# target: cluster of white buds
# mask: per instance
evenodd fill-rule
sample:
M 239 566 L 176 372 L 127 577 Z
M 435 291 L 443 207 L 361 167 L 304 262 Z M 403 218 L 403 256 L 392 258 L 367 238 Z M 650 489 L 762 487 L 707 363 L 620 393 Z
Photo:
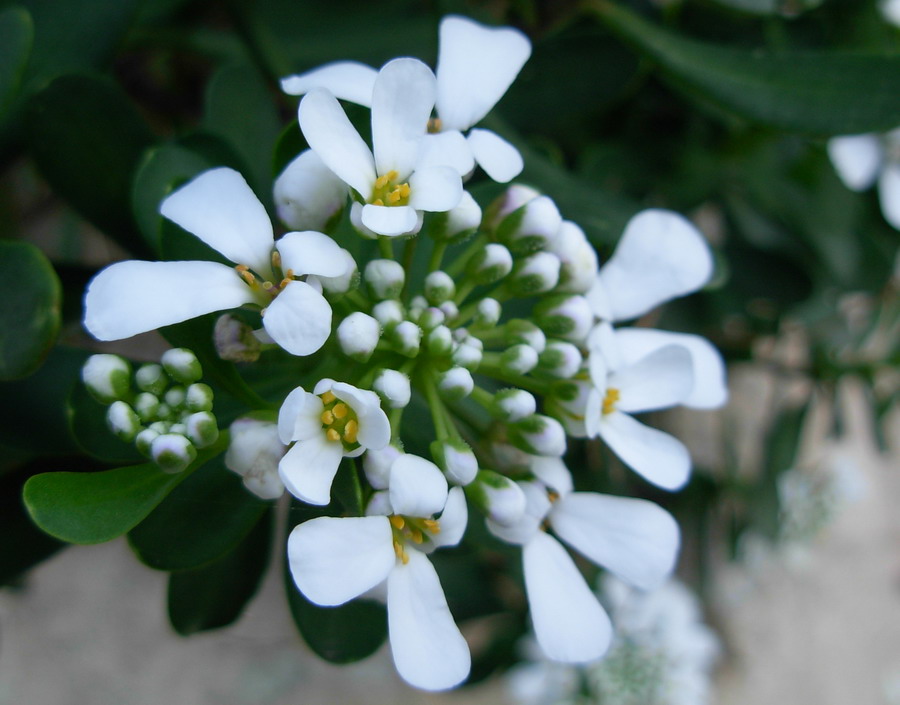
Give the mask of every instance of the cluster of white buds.
M 202 367 L 193 352 L 184 348 L 166 350 L 159 363 L 142 364 L 133 374 L 130 363 L 118 355 L 100 354 L 89 357 L 82 370 L 82 379 L 87 389 L 97 401 L 108 406 L 106 418 L 109 429 L 119 439 L 127 443 L 133 443 L 142 454 L 151 459 L 165 472 L 176 473 L 183 471 L 197 457 L 197 450 L 214 444 L 219 436 L 217 420 L 213 414 L 213 392 L 209 386 L 199 381 L 202 377 Z

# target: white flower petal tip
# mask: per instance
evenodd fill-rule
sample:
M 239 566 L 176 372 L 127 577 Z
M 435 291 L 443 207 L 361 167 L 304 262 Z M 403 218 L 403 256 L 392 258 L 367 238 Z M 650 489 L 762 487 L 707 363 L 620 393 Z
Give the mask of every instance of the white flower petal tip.
M 675 344 L 669 344 L 656 349 L 633 364 L 622 368 L 614 372 L 608 377 L 606 387 L 619 390 L 619 398 L 614 407 L 625 412 L 636 412 L 663 409 L 682 403 L 690 394 L 694 386 L 693 359 L 690 352 L 686 347 Z
M 848 189 L 855 191 L 863 191 L 874 184 L 881 167 L 883 156 L 882 148 L 878 136 L 873 134 L 843 136 L 831 138 L 827 144 L 827 152 L 838 176 Z
M 246 265 L 267 279 L 271 271 L 271 251 L 273 244 L 273 229 L 265 209 L 240 173 L 232 169 L 223 167 L 204 172 L 168 196 L 159 207 L 161 214 L 198 238 L 236 264 Z
M 432 543 L 435 547 L 449 547 L 458 545 L 464 536 L 468 521 L 468 507 L 463 487 L 453 487 L 449 491 L 445 505 L 439 521 L 440 531 L 431 537 Z
M 86 289 L 84 327 L 98 340 L 117 340 L 190 319 L 211 312 L 233 308 L 256 301 L 253 292 L 230 266 L 213 262 L 151 262 L 132 260 L 113 264 L 97 274 Z
M 464 17 L 450 15 L 442 20 L 439 31 L 439 53 L 437 73 L 437 111 L 446 129 L 465 130 L 480 121 L 502 97 L 530 56 L 531 46 L 526 36 L 519 31 L 510 27 L 495 28 L 484 26 Z
M 287 550 L 290 570 L 296 586 L 306 598 L 317 605 L 337 606 L 357 597 L 387 579 L 397 559 L 393 547 L 391 527 L 385 516 L 343 518 L 319 517 L 300 524 L 291 533 L 288 539 Z
M 409 206 L 398 206 L 392 207 L 367 204 L 362 207 L 361 220 L 363 226 L 376 235 L 393 236 L 403 235 L 414 232 L 420 225 L 420 221 L 415 209 Z
M 331 502 L 330 490 L 333 480 L 338 470 L 343 454 L 343 444 L 339 441 L 327 441 L 323 433 L 295 443 L 279 462 L 278 468 L 279 476 L 286 489 L 295 497 L 312 505 L 325 506 Z
M 404 680 L 415 687 L 432 691 L 447 690 L 461 683 L 469 674 L 471 662 L 468 646 L 452 617 L 436 572 L 427 557 L 418 551 L 409 550 L 407 564 L 398 563 L 388 578 L 388 622 L 391 651 L 397 671 Z
M 344 275 L 350 266 L 341 254 L 342 248 L 329 236 L 317 231 L 305 231 L 301 232 L 289 232 L 279 239 L 276 246 L 282 259 L 282 269 L 292 270 L 295 275 L 308 274 L 330 277 L 338 277 Z
M 352 61 L 339 61 L 330 63 L 304 73 L 286 77 L 281 80 L 281 90 L 290 95 L 303 95 L 315 89 L 325 89 L 337 98 L 368 107 L 372 105 L 372 93 L 378 70 L 361 63 Z
M 595 563 L 611 571 L 630 584 L 645 590 L 651 589 L 661 584 L 674 568 L 680 544 L 680 532 L 677 524 L 670 514 L 654 503 L 645 500 L 577 492 L 561 498 L 551 510 L 550 521 L 556 534 L 564 541 Z
M 302 356 L 309 355 L 319 350 L 331 334 L 332 311 L 330 306 L 321 293 L 305 282 L 291 281 L 265 310 L 263 317 L 263 324 L 266 332 L 282 348 L 293 355 Z
M 900 164 L 893 163 L 884 168 L 878 183 L 879 191 L 879 198 L 883 215 L 890 225 L 900 231 Z
M 304 231 L 308 230 L 321 231 L 346 203 L 349 191 L 348 186 L 328 168 L 314 151 L 307 149 L 291 161 L 275 181 L 273 195 L 280 220 L 288 227 L 297 231 Z
M 411 188 L 410 205 L 414 209 L 435 212 L 449 211 L 459 205 L 463 192 L 461 177 L 457 171 L 451 167 L 445 166 L 434 166 L 417 169 L 410 177 L 409 183 Z
M 582 663 L 600 659 L 606 652 L 612 640 L 612 628 L 610 620 L 566 551 L 556 540 L 542 532 L 538 532 L 523 548 L 523 564 L 529 608 L 538 643 L 546 656 L 552 660 L 569 663 Z
M 468 136 L 468 142 L 475 160 L 491 179 L 499 183 L 507 183 L 520 174 L 524 167 L 524 162 L 518 150 L 511 144 L 492 131 L 481 129 L 472 129 Z
M 417 168 L 420 169 L 429 166 L 448 166 L 452 168 L 462 177 L 468 175 L 475 168 L 475 161 L 470 146 L 461 132 L 454 130 L 448 130 L 437 133 L 430 133 L 425 135 L 420 142 L 420 150 Z
M 632 319 L 645 313 L 662 303 L 698 290 L 710 280 L 713 270 L 712 254 L 706 241 L 694 225 L 677 213 L 658 209 L 649 209 L 639 213 L 631 219 L 612 257 L 600 270 L 598 277 L 608 301 L 613 321 Z
M 689 478 L 691 466 L 690 456 L 686 448 L 679 440 L 668 434 L 645 425 L 625 413 L 616 411 L 602 416 L 599 423 L 599 434 L 604 441 L 619 457 L 622 461 L 651 483 L 666 490 L 674 491 L 682 487 Z
M 415 517 L 431 517 L 443 509 L 447 500 L 448 492 L 448 484 L 440 470 L 434 463 L 413 454 L 402 454 L 391 465 L 389 484 L 390 500 L 395 513 Z

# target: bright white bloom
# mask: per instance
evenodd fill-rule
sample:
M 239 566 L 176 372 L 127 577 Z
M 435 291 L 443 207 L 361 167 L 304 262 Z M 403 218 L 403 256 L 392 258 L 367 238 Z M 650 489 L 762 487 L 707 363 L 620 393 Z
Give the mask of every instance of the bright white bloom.
M 224 461 L 227 468 L 242 476 L 244 485 L 252 492 L 263 499 L 276 499 L 283 495 L 284 487 L 278 472 L 278 465 L 285 452 L 286 447 L 279 438 L 277 425 L 273 422 L 247 417 L 235 420 L 230 427 L 230 443 Z
M 867 134 L 832 138 L 827 145 L 828 153 L 838 175 L 848 188 L 855 191 L 864 191 L 877 182 L 879 198 L 883 215 L 890 225 L 900 231 L 900 127 L 884 135 Z M 900 4 L 895 2 L 896 12 L 900 16 Z
M 349 192 L 347 186 L 328 169 L 315 152 L 308 148 L 295 158 L 276 179 L 274 186 L 274 199 L 279 217 L 284 224 L 293 230 L 325 230 L 326 225 L 340 210 L 345 204 Z
M 349 266 L 339 247 L 329 236 L 313 231 L 288 233 L 275 243 L 271 224 L 264 208 L 240 174 L 226 167 L 206 171 L 167 197 L 160 207 L 161 214 L 186 230 L 239 266 L 233 267 L 210 261 L 149 262 L 133 260 L 115 263 L 100 272 L 88 285 L 85 300 L 85 328 L 99 340 L 118 340 L 208 313 L 254 303 L 262 308 L 265 333 L 280 346 L 294 355 L 309 355 L 320 348 L 331 333 L 331 308 L 320 292 L 315 276 L 333 277 L 343 275 Z M 273 246 L 277 251 L 283 274 L 276 279 L 273 264 Z M 311 274 L 306 282 L 293 278 Z
M 671 490 L 681 487 L 687 480 L 691 465 L 689 453 L 679 440 L 659 430 L 646 426 L 632 417 L 631 413 L 663 409 L 683 403 L 691 394 L 694 386 L 692 357 L 688 349 L 679 345 L 665 345 L 631 363 L 626 363 L 619 352 L 617 333 L 607 324 L 599 324 L 590 337 L 589 371 L 595 389 L 589 394 L 584 415 L 585 429 L 589 437 L 599 436 L 626 464 L 655 485 Z
M 454 488 L 448 492 L 446 480 L 435 465 L 417 456 L 400 454 L 391 465 L 388 495 L 380 493 L 379 509 L 390 508 L 391 514 L 344 518 L 320 517 L 296 526 L 288 540 L 289 566 L 298 589 L 313 603 L 324 606 L 340 605 L 380 586 L 385 587 L 391 650 L 398 673 L 411 685 L 428 690 L 444 690 L 458 685 L 469 674 L 470 658 L 468 647 L 451 615 L 437 575 L 425 553 L 441 546 L 455 545 L 461 540 L 467 521 L 466 502 L 462 488 Z
M 886 20 L 898 27 L 900 27 L 900 0 L 882 0 L 879 4 L 879 9 Z
M 311 504 L 324 505 L 329 504 L 331 484 L 343 457 L 357 457 L 369 449 L 380 450 L 389 444 L 391 432 L 389 421 L 381 408 L 378 396 L 372 391 L 359 389 L 351 385 L 324 378 L 318 382 L 311 394 L 299 386 L 287 396 L 279 412 L 278 433 L 282 443 L 292 446 L 279 463 L 279 475 L 286 488 L 296 497 Z
M 641 589 L 651 589 L 660 583 L 673 569 L 680 541 L 678 527 L 671 515 L 653 503 L 644 500 L 573 491 L 571 475 L 559 459 L 542 458 L 533 463 L 531 469 L 538 479 L 520 484 L 528 503 L 523 518 L 515 526 L 504 526 L 488 521 L 489 530 L 502 539 L 522 546 L 525 583 L 531 617 L 538 643 L 549 659 L 571 663 L 598 660 L 608 650 L 612 637 L 612 629 L 608 616 L 588 586 L 572 559 L 560 543 L 543 529 L 549 526 L 557 536 L 593 562 L 607 569 Z
M 437 67 L 436 119 L 429 121 L 430 111 L 422 122 L 422 130 L 428 124 L 430 134 L 422 143 L 422 157 L 426 163 L 450 165 L 462 175 L 469 173 L 477 162 L 494 181 L 507 182 L 519 174 L 524 166 L 521 156 L 513 146 L 493 132 L 483 129 L 471 129 L 465 139 L 462 134 L 486 116 L 507 90 L 531 54 L 530 41 L 520 32 L 512 28 L 490 28 L 460 16 L 447 16 L 441 22 L 439 32 L 439 55 Z M 373 96 L 377 75 L 374 69 L 355 62 L 335 62 L 306 73 L 282 79 L 282 90 L 293 95 L 301 95 L 320 88 L 327 89 L 338 98 L 374 108 L 376 104 Z
M 372 152 L 356 131 L 335 97 L 325 89 L 315 89 L 304 97 L 299 106 L 299 125 L 310 146 L 333 173 L 356 192 L 364 204 L 358 212 L 361 225 L 374 234 L 390 236 L 416 232 L 421 225 L 421 211 L 447 211 L 456 206 L 462 197 L 462 186 L 459 174 L 448 166 L 422 164 L 420 158 L 420 145 L 435 99 L 435 79 L 430 69 L 418 60 L 405 58 L 391 61 L 382 68 L 375 79 L 372 91 Z

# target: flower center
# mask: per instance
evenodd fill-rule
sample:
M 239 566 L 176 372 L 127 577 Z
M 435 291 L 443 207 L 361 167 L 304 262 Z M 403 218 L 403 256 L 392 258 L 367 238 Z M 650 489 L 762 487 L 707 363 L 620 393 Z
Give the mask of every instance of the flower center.
M 615 388 L 608 388 L 602 403 L 602 414 L 607 415 L 613 412 L 616 404 L 620 398 L 620 391 Z
M 265 280 L 246 265 L 241 264 L 234 267 L 239 275 L 250 288 L 258 292 L 264 292 L 268 294 L 274 299 L 295 277 L 293 270 L 289 269 L 283 272 L 283 277 L 277 285 L 270 281 Z M 276 274 L 281 272 L 281 258 L 278 250 L 273 250 L 271 257 L 273 270 Z
M 404 565 L 409 561 L 405 548 L 406 543 L 422 544 L 426 539 L 428 534 L 440 534 L 439 520 L 416 518 L 392 514 L 389 518 L 392 528 L 394 552 Z
M 378 177 L 375 182 L 369 203 L 373 205 L 384 206 L 403 206 L 408 205 L 410 193 L 410 187 L 408 183 L 396 183 L 399 175 L 395 169 L 388 172 L 388 173 Z
M 328 391 L 319 396 L 325 406 L 320 417 L 327 440 L 334 442 L 338 441 L 342 442 L 346 450 L 353 450 L 359 446 L 358 439 L 359 425 L 357 415 L 349 405 L 339 400 L 332 392 Z

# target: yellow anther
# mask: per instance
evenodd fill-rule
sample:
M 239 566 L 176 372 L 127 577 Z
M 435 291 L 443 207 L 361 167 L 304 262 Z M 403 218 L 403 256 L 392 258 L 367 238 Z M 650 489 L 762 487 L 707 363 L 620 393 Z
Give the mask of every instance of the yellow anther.
M 400 559 L 404 565 L 407 564 L 409 559 L 404 547 L 398 541 L 393 543 L 395 553 L 398 559 Z
M 240 264 L 242 265 L 236 265 L 235 268 L 239 273 L 243 274 L 243 273 L 248 271 L 249 267 L 246 265 Z
M 409 198 L 411 191 L 410 187 L 408 183 L 404 183 L 400 185 L 399 184 L 398 188 L 401 198 Z
M 401 200 L 400 187 L 394 189 L 394 190 L 387 194 L 387 199 L 389 204 L 393 205 L 397 203 Z
M 285 277 L 279 284 L 278 288 L 280 289 L 278 290 L 283 290 L 287 285 L 293 281 L 294 280 L 290 277 Z
M 424 540 L 424 537 L 421 531 L 417 529 L 412 529 L 410 536 L 412 541 L 417 544 L 422 544 Z
M 440 526 L 438 521 L 433 519 L 422 519 L 422 524 L 430 533 L 435 534 L 440 533 Z
M 393 527 L 399 531 L 403 529 L 405 525 L 405 521 L 402 516 L 396 515 L 391 515 L 389 520 Z
M 374 184 L 374 189 L 382 189 L 388 184 L 390 180 L 389 175 L 385 174 L 377 178 Z
M 440 118 L 435 117 L 430 119 L 427 124 L 427 132 L 433 134 L 441 132 L 442 128 L 442 122 Z
M 272 264 L 274 268 L 281 268 L 281 258 L 280 254 L 278 250 L 273 250 L 271 257 Z
M 343 419 L 347 414 L 349 409 L 346 404 L 338 403 L 333 408 L 334 417 L 338 419 Z
M 324 425 L 331 425 L 334 421 L 334 415 L 331 410 L 325 410 L 320 417 L 321 420 Z
M 551 503 L 554 503 L 559 500 L 560 496 L 558 493 L 552 490 L 548 489 L 547 492 L 548 498 Z
M 340 441 L 340 435 L 334 428 L 329 428 L 326 432 L 326 438 L 331 441 Z
M 614 388 L 608 388 L 602 403 L 602 411 L 603 415 L 607 415 L 611 413 L 615 410 L 615 404 L 620 400 L 620 393 L 618 389 Z
M 344 431 L 344 440 L 350 443 L 356 443 L 358 434 L 358 425 L 357 421 L 351 419 L 351 420 L 347 422 Z
M 379 198 L 372 201 L 372 205 L 380 206 L 384 206 L 384 203 L 382 199 Z
M 328 404 L 336 400 L 336 396 L 330 391 L 328 391 L 323 394 L 319 396 L 323 402 L 323 403 Z

